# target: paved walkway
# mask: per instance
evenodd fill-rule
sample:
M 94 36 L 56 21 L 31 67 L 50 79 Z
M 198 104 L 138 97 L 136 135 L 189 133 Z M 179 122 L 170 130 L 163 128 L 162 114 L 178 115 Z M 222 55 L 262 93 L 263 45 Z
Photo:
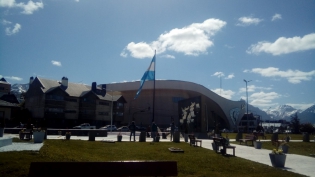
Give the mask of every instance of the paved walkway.
M 312 177 L 315 177 L 315 157 L 310 157 L 293 154 L 287 154 L 287 156 L 284 170 L 287 170 L 292 172 L 301 174 Z M 251 146 L 239 145 L 235 144 L 236 147 L 235 152 L 236 156 L 242 158 L 246 159 L 271 166 L 271 163 L 269 157 L 270 150 L 260 149 L 256 149 Z M 9 151 L 31 150 L 38 151 L 42 147 L 43 143 L 36 144 L 24 143 L 26 145 L 21 145 L 22 143 L 13 143 L 12 145 L 6 146 L 0 148 L 0 152 Z M 116 132 L 111 134 L 110 131 L 107 137 L 96 137 L 95 140 L 98 141 L 117 141 Z M 207 149 L 212 150 L 212 140 L 204 139 L 202 141 L 202 147 Z M 55 135 L 50 135 L 46 138 L 51 139 L 65 139 L 65 136 Z M 71 139 L 88 140 L 88 136 L 71 136 Z M 126 133 L 123 137 L 122 141 L 129 141 L 129 133 Z M 18 137 L 18 135 L 10 134 L 5 134 L 5 137 Z M 161 142 L 170 142 L 170 139 L 160 139 Z M 233 154 L 232 149 L 227 149 L 227 154 Z M 136 141 L 140 140 L 139 139 L 139 135 L 137 132 L 136 137 Z M 153 138 L 147 138 L 146 141 L 151 142 Z M 184 142 L 184 139 L 181 139 L 181 142 Z

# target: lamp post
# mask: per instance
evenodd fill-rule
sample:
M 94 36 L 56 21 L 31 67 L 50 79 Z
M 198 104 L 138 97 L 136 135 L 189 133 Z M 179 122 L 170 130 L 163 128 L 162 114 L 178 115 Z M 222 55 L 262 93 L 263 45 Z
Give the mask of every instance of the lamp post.
M 244 81 L 246 84 L 246 90 L 247 104 L 247 132 L 248 134 L 249 127 L 249 123 L 248 110 L 248 96 L 247 83 L 251 81 L 250 79 L 249 81 L 244 79 Z
M 112 133 L 112 129 L 113 115 L 113 90 L 109 89 L 105 89 L 108 90 L 111 92 L 111 131 Z

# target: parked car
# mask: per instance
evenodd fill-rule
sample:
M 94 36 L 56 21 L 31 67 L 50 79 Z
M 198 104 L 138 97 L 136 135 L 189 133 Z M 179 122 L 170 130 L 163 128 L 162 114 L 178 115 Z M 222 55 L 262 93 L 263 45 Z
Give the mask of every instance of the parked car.
M 145 127 L 136 126 L 136 130 L 139 131 L 146 131 L 147 128 Z
M 117 131 L 125 132 L 129 132 L 129 128 L 127 126 L 123 126 L 118 128 L 117 127 Z
M 109 131 L 116 131 L 117 129 L 118 128 L 114 125 L 107 125 L 98 129 L 101 129 Z
M 96 126 L 92 126 L 88 123 L 84 123 L 78 126 L 72 127 L 75 129 L 96 129 Z

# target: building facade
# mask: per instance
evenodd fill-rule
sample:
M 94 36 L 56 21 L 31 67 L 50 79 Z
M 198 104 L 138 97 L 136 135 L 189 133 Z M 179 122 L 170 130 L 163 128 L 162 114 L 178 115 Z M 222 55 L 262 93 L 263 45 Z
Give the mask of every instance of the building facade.
M 29 88 L 25 95 L 25 108 L 31 112 L 33 121 L 40 122 L 46 126 L 60 128 L 71 128 L 76 125 L 83 123 L 89 123 L 98 127 L 110 124 L 112 118 L 115 124 L 119 125 L 122 120 L 124 120 L 124 108 L 125 100 L 123 96 L 118 94 L 115 95 L 107 93 L 105 84 L 103 87 L 98 87 L 94 81 L 91 86 L 68 82 L 68 78 L 64 77 L 60 81 L 52 80 L 36 77 L 35 78 L 31 77 Z
M 167 128 L 173 120 L 182 132 L 185 128 L 189 128 L 189 132 L 205 132 L 213 130 L 217 126 L 221 129 L 225 128 L 231 130 L 237 130 L 237 129 L 245 110 L 245 101 L 232 101 L 222 97 L 201 85 L 190 82 L 170 80 L 155 80 L 155 93 L 153 87 L 153 81 L 146 81 L 138 98 L 134 99 L 135 95 L 139 88 L 141 82 L 129 82 L 108 84 L 104 84 L 108 89 L 120 92 L 124 97 L 126 101 L 125 107 L 123 124 L 128 124 L 132 121 L 135 121 L 137 125 L 149 126 L 153 119 L 159 127 Z M 155 94 L 155 98 L 153 99 L 153 94 Z

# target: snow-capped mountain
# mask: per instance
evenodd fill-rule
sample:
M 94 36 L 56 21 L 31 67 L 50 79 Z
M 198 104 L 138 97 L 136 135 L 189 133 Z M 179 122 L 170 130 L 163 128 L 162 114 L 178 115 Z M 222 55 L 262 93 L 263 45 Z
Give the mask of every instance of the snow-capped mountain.
M 14 94 L 19 101 L 21 101 L 21 94 L 27 91 L 29 87 L 29 84 L 13 84 L 11 87 L 11 94 Z
M 275 108 L 276 109 L 271 109 L 267 111 L 267 114 L 272 118 L 277 120 L 282 119 L 289 120 L 291 119 L 291 115 L 293 115 L 293 114 L 302 112 L 302 110 L 300 110 L 296 109 L 291 106 L 287 105 L 281 105 Z
M 301 123 L 310 123 L 315 124 L 315 105 L 314 105 L 310 107 L 305 110 L 300 114 L 298 115 L 299 119 L 300 117 Z

